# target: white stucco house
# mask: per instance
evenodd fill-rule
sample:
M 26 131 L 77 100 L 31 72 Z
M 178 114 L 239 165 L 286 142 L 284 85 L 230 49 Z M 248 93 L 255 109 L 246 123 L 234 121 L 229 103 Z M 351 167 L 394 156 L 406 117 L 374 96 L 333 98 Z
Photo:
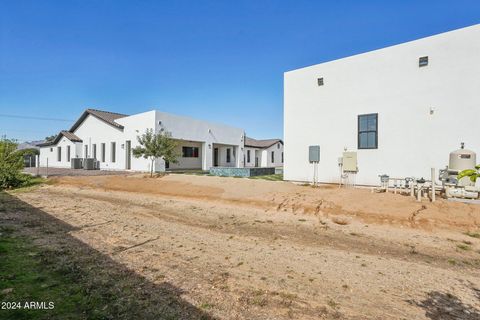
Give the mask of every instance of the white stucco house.
M 318 164 L 318 182 L 335 183 L 340 182 L 339 159 L 345 150 L 356 152 L 358 171 L 356 175 L 356 184 L 375 185 L 379 183 L 378 175 L 385 174 L 395 177 L 429 177 L 431 167 L 441 169 L 447 165 L 449 153 L 464 143 L 467 148 L 480 153 L 480 24 L 469 27 L 341 59 L 286 72 L 284 76 L 284 131 L 285 151 L 284 180 L 301 181 L 312 181 L 313 165 L 309 161 L 309 146 L 320 145 L 320 160 Z
M 257 140 L 249 137 L 245 137 L 244 147 L 244 159 L 245 167 L 283 167 L 284 147 L 282 139 L 275 139 Z
M 70 168 L 72 158 L 95 158 L 99 163 L 100 169 L 117 170 L 150 171 L 150 160 L 132 157 L 132 149 L 138 146 L 137 136 L 141 135 L 148 129 L 152 129 L 156 132 L 167 131 L 171 133 L 173 138 L 178 140 L 179 156 L 178 163 L 166 163 L 161 159 L 157 159 L 154 164 L 154 171 L 163 171 L 167 169 L 197 169 L 208 170 L 211 166 L 232 167 L 243 167 L 244 130 L 229 126 L 166 113 L 154 110 L 129 116 L 122 114 L 92 109 L 86 109 L 69 130 L 61 131 L 54 140 L 40 145 L 40 166 L 45 166 L 56 167 Z

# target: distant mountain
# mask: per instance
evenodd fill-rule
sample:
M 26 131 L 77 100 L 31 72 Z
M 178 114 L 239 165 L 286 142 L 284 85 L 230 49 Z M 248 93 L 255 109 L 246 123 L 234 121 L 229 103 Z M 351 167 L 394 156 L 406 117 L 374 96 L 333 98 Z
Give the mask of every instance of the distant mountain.
M 37 145 L 44 142 L 44 140 L 38 140 L 34 141 L 25 142 L 18 144 L 17 149 L 17 150 L 30 149 L 39 149 L 39 147 Z

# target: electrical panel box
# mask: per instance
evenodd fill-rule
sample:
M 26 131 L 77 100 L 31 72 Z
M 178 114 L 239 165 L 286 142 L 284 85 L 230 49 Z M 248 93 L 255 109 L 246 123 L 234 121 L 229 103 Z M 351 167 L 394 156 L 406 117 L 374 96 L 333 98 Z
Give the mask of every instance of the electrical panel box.
M 320 146 L 318 145 L 312 145 L 314 146 L 309 146 L 309 161 L 310 163 L 319 162 L 320 160 Z
M 343 155 L 343 171 L 350 172 L 356 172 L 358 171 L 357 158 L 357 152 L 344 152 Z

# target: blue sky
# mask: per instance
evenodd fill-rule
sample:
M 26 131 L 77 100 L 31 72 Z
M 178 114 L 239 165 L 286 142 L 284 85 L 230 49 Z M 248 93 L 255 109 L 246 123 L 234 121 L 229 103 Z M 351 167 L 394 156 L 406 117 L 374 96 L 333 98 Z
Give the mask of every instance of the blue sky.
M 240 1 L 119 1 L 47 1 L 0 0 L 0 134 L 21 140 L 40 139 L 71 126 L 69 121 L 10 118 L 4 115 L 20 115 L 73 121 L 88 107 L 130 114 L 155 109 L 243 127 L 249 136 L 260 138 L 283 137 L 283 72 L 293 69 L 355 54 L 475 24 L 480 22 L 480 0 L 432 1 L 401 0 L 397 1 Z

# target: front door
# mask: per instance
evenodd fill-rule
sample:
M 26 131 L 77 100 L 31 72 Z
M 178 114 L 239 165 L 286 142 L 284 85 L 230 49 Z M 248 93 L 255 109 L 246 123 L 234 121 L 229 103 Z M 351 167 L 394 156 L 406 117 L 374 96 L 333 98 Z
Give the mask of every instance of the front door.
M 125 146 L 126 157 L 125 168 L 126 170 L 130 170 L 131 168 L 131 141 L 127 140 L 129 141 L 126 141 Z
M 218 148 L 214 148 L 214 160 L 213 158 L 214 162 L 213 164 L 216 168 L 218 165 L 218 154 L 219 156 Z
M 259 162 L 258 159 L 259 161 L 258 157 L 255 157 L 255 167 L 259 167 L 258 162 Z

